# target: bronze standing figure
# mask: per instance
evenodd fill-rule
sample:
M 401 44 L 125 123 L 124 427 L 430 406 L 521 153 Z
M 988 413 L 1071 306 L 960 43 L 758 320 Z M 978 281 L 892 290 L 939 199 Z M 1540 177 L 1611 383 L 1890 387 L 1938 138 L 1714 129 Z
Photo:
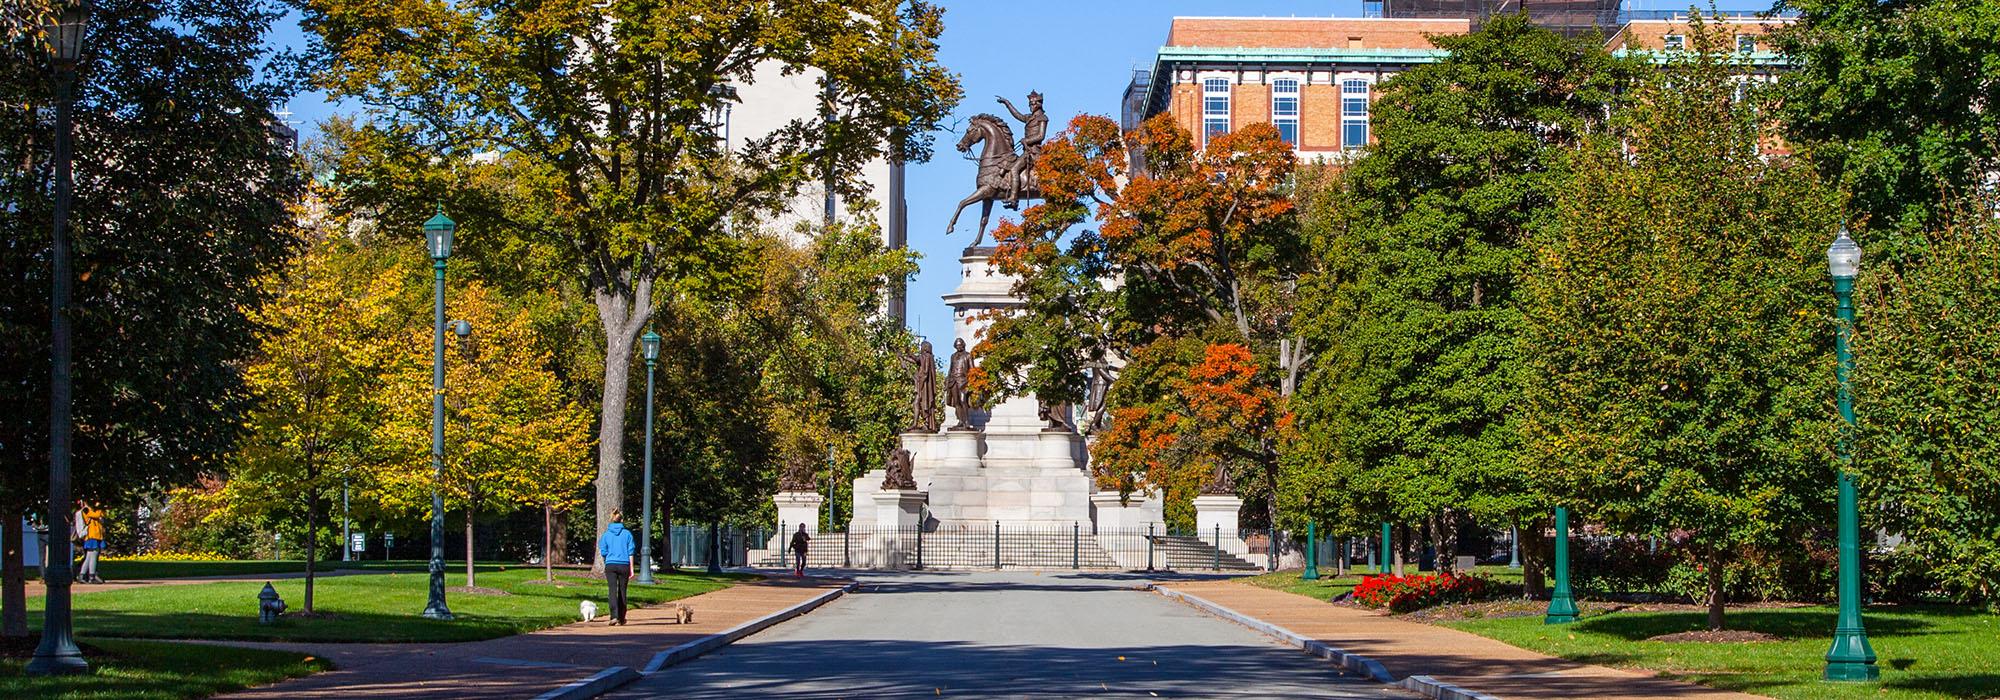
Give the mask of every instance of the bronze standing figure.
M 913 421 L 910 431 L 915 432 L 937 433 L 940 428 L 936 391 L 937 371 L 932 345 L 927 341 L 923 341 L 915 352 L 902 355 L 903 360 L 911 368 L 913 391 Z
M 972 405 L 969 390 L 969 375 L 973 365 L 971 354 L 967 351 L 963 339 L 955 339 L 946 381 L 945 393 L 947 404 L 955 414 L 955 422 L 951 430 L 974 430 L 969 422 Z

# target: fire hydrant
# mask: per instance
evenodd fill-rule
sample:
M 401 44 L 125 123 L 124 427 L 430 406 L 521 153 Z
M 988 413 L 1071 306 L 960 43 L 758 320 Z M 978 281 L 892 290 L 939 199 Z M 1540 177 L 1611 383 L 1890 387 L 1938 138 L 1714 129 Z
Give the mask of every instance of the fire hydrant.
M 271 584 L 267 582 L 258 596 L 260 601 L 259 608 L 259 623 L 264 624 L 271 624 L 277 621 L 278 617 L 286 610 L 286 604 L 280 597 Z

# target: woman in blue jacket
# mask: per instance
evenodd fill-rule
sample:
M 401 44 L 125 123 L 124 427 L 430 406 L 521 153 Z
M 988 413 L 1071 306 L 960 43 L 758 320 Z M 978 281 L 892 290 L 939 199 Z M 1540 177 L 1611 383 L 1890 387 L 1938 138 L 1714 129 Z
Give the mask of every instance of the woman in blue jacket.
M 631 562 L 635 548 L 634 538 L 622 523 L 622 511 L 614 509 L 610 515 L 612 521 L 598 540 L 599 553 L 604 563 L 604 572 L 609 587 L 610 625 L 625 625 L 627 583 L 632 573 Z

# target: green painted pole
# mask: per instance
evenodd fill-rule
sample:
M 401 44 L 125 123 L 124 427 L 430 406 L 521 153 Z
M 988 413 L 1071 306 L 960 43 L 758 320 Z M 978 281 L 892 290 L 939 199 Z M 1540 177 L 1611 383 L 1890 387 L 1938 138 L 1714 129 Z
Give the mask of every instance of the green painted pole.
M 1381 525 L 1382 532 L 1379 547 L 1380 554 L 1377 564 L 1377 574 L 1388 574 L 1393 559 L 1392 552 L 1392 524 L 1384 520 Z
M 1861 562 L 1859 544 L 1857 495 L 1851 471 L 1852 461 L 1851 437 L 1855 421 L 1850 385 L 1853 362 L 1849 347 L 1855 314 L 1852 302 L 1852 291 L 1860 256 L 1859 248 L 1843 229 L 1827 253 L 1837 301 L 1836 351 L 1837 401 L 1843 424 L 1837 441 L 1839 570 L 1838 585 L 1839 607 L 1834 638 L 1826 655 L 1824 678 L 1829 681 L 1871 681 L 1879 678 L 1876 656 L 1867 638 L 1860 609 Z
M 1568 510 L 1558 506 L 1555 510 L 1554 574 L 1555 581 L 1553 593 L 1544 620 L 1544 624 L 1562 624 L 1574 622 L 1578 619 L 1578 611 L 1573 598 L 1569 574 L 1569 543 Z
M 1309 521 L 1304 573 L 1302 575 L 1303 580 L 1318 580 L 1317 554 L 1316 525 Z

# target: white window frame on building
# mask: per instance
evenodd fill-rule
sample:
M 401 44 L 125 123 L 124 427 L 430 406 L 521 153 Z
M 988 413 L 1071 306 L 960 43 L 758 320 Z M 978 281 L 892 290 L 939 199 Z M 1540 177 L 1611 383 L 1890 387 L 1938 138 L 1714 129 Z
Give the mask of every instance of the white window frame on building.
M 1205 143 L 1217 136 L 1231 131 L 1231 110 L 1233 106 L 1233 83 L 1226 77 L 1206 77 L 1201 79 L 1202 119 L 1202 141 Z
M 1343 150 L 1361 149 L 1367 145 L 1371 128 L 1369 111 L 1372 106 L 1371 83 L 1363 78 L 1349 77 L 1338 79 L 1340 107 L 1340 145 Z
M 1277 129 L 1282 140 L 1296 149 L 1300 143 L 1300 109 L 1303 81 L 1300 77 L 1278 77 L 1271 81 L 1271 123 Z
M 1663 37 L 1663 49 L 1670 51 L 1680 51 L 1685 49 L 1685 36 L 1681 34 L 1665 34 Z

